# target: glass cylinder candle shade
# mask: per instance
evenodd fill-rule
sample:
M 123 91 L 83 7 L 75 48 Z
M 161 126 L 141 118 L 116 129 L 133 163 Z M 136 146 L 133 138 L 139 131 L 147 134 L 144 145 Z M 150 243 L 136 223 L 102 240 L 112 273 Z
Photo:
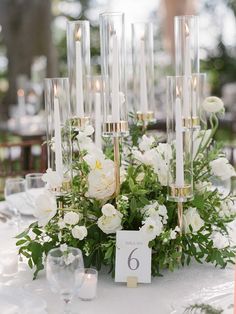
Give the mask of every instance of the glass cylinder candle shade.
M 193 143 L 192 136 L 192 128 L 184 128 L 184 123 L 182 114 L 184 107 L 184 99 L 185 77 L 181 76 L 169 76 L 167 79 L 167 131 L 168 143 L 171 149 L 171 156 L 168 161 L 168 200 L 179 202 L 183 202 L 187 201 L 193 197 L 193 181 L 192 158 L 192 147 Z M 188 76 L 188 87 L 191 95 L 191 86 L 192 78 Z
M 102 103 L 101 99 L 102 95 L 101 92 L 103 84 L 103 81 L 102 76 L 96 75 L 98 76 L 89 76 L 87 77 L 88 97 L 88 102 L 90 103 L 91 111 L 91 118 L 93 122 L 95 131 L 95 143 L 98 149 L 102 149 L 102 120 L 103 122 L 102 115 L 102 106 L 101 108 Z
M 132 55 L 133 77 L 133 107 L 136 114 L 137 120 L 141 122 L 154 122 L 154 74 L 153 51 L 153 27 L 152 23 L 132 23 Z
M 86 94 L 87 89 L 86 82 L 86 76 L 90 74 L 90 28 L 89 21 L 68 21 L 67 26 L 67 49 L 68 67 L 68 71 L 70 86 L 70 91 L 71 113 L 73 120 L 74 124 L 79 126 L 84 126 L 85 120 L 89 120 L 90 110 L 89 106 L 86 100 L 87 99 Z
M 103 112 L 103 135 L 117 137 L 122 136 L 126 136 L 129 134 L 128 129 L 128 117 L 126 93 L 125 56 L 125 46 L 124 23 L 124 13 L 104 13 L 100 15 L 100 29 L 101 51 L 101 65 L 102 75 L 105 81 L 104 81 L 102 94 Z
M 205 124 L 205 119 L 204 115 L 201 111 L 201 106 L 206 96 L 206 73 L 196 73 L 192 74 L 192 94 L 191 98 L 192 108 L 192 120 L 193 128 L 196 129 L 200 129 L 201 125 L 201 122 Z
M 45 81 L 45 103 L 47 118 L 47 137 L 48 167 L 57 172 L 64 182 L 69 182 L 71 178 L 71 165 L 72 159 L 70 118 L 69 84 L 68 78 L 46 78 Z
M 192 73 L 199 73 L 199 47 L 198 34 L 199 30 L 198 25 L 198 16 L 188 15 L 184 16 L 176 16 L 175 19 L 175 55 L 176 71 L 176 75 L 184 76 L 185 75 L 189 76 Z

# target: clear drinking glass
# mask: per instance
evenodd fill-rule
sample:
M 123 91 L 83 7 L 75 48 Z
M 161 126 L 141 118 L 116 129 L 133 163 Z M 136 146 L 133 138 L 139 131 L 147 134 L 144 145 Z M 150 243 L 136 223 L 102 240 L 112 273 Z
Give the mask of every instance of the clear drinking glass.
M 30 202 L 34 207 L 35 205 L 35 201 L 38 196 L 42 193 L 46 184 L 47 183 L 42 180 L 43 173 L 30 173 L 25 176 L 26 186 L 26 192 L 28 199 L 29 197 Z
M 72 297 L 77 293 L 83 282 L 84 278 L 84 267 L 83 258 L 81 250 L 72 247 L 68 247 L 64 252 L 60 248 L 56 248 L 49 251 L 46 262 L 46 269 L 47 279 L 53 292 L 55 293 L 59 293 L 61 297 L 65 303 L 64 313 L 71 313 L 69 309 L 68 310 L 68 305 L 71 301 Z
M 15 219 L 14 219 L 18 227 L 21 219 L 20 212 L 21 207 L 25 206 L 25 193 L 26 189 L 25 180 L 22 178 L 10 178 L 8 179 L 7 179 L 5 184 L 4 195 L 10 210 L 13 214 Z

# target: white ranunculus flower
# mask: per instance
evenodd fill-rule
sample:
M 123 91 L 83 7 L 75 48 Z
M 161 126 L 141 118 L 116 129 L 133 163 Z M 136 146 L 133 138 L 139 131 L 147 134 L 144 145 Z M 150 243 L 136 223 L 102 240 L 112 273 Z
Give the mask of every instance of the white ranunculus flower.
M 204 222 L 200 216 L 196 208 L 195 208 L 189 207 L 185 213 L 184 212 L 183 219 L 183 223 L 185 232 L 188 233 L 190 232 L 190 230 L 189 226 L 191 225 L 192 229 L 194 233 L 198 231 L 198 230 L 204 226 Z
M 228 158 L 221 157 L 217 159 L 210 162 L 210 164 L 209 164 L 211 168 L 212 174 L 224 181 L 232 177 L 232 176 L 236 176 L 236 173 L 234 168 L 229 162 L 227 159 Z
M 213 246 L 218 249 L 223 249 L 229 246 L 230 245 L 229 240 L 226 236 L 223 235 L 219 232 L 215 232 L 211 237 L 213 241 Z
M 80 218 L 79 214 L 72 211 L 71 212 L 67 212 L 64 216 L 64 221 L 65 223 L 70 225 L 74 225 L 78 224 Z
M 88 196 L 99 200 L 104 200 L 110 197 L 114 194 L 115 190 L 115 182 L 114 171 L 114 167 L 111 169 L 97 170 L 93 170 L 89 173 L 88 178 Z
M 72 235 L 75 239 L 83 240 L 87 235 L 88 231 L 87 233 L 87 228 L 84 226 L 79 226 L 77 225 L 73 227 L 71 231 Z
M 103 214 L 103 215 L 108 217 L 116 214 L 116 209 L 112 204 L 108 203 L 104 205 L 103 204 L 102 210 L 101 210 Z
M 139 148 L 140 150 L 145 152 L 146 151 L 150 150 L 152 146 L 155 142 L 155 140 L 153 136 L 148 137 L 145 135 L 143 135 L 141 140 L 139 144 Z
M 62 184 L 63 179 L 62 175 L 58 174 L 55 170 L 54 172 L 51 168 L 49 168 L 45 171 L 47 172 L 43 174 L 42 179 L 43 181 L 47 183 L 47 187 L 52 189 L 60 187 Z
M 161 234 L 162 230 L 163 230 L 163 226 L 161 222 L 159 221 L 155 221 L 150 217 L 145 220 L 143 225 L 140 229 L 140 233 L 141 231 L 143 233 L 145 238 L 149 241 L 150 241 L 154 239 Z
M 123 215 L 118 211 L 116 209 L 116 213 L 111 216 L 106 216 L 104 215 L 99 218 L 97 223 L 99 228 L 105 233 L 108 234 L 114 233 L 117 231 L 122 229 L 122 225 L 121 224 Z
M 205 111 L 211 113 L 216 113 L 224 110 L 224 105 L 223 101 L 219 98 L 214 96 L 209 96 L 211 97 L 208 97 L 203 101 L 202 106 Z
M 35 208 L 34 215 L 38 220 L 38 225 L 41 226 L 45 226 L 56 214 L 57 210 L 57 206 L 55 197 L 50 192 L 45 190 L 42 194 L 37 197 L 35 201 Z

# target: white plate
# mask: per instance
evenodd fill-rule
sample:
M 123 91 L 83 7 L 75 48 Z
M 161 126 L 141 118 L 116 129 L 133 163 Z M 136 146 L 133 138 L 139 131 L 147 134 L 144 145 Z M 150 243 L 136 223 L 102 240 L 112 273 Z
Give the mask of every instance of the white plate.
M 47 313 L 46 308 L 46 302 L 41 298 L 30 293 L 22 288 L 13 287 L 9 286 L 5 286 L 1 285 L 0 288 L 0 313 L 9 314 L 45 314 Z
M 18 193 L 11 195 L 9 198 L 9 202 L 11 197 L 12 201 L 12 203 L 13 203 L 17 202 L 19 211 L 22 215 L 33 215 L 34 211 L 34 208 L 25 192 L 20 192 L 22 193 Z M 8 206 L 7 202 L 1 202 L 0 212 L 3 207 L 4 209 L 4 210 L 7 214 Z M 3 203 L 5 204 L 2 204 Z
M 198 293 L 194 293 L 191 297 L 187 299 L 181 304 L 174 306 L 173 305 L 173 310 L 170 314 L 183 314 L 186 308 L 191 305 L 205 303 L 203 304 L 208 304 L 216 308 L 221 309 L 222 309 L 224 314 L 232 314 L 233 312 L 234 296 L 234 283 L 232 282 L 227 282 L 227 283 L 213 287 L 209 288 L 204 288 Z M 201 312 L 200 311 L 198 312 L 193 312 L 197 314 Z

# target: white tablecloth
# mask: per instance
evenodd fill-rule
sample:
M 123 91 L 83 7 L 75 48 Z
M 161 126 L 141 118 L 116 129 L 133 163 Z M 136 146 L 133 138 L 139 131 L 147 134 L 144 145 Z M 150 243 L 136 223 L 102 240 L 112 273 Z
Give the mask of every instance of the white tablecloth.
M 216 291 L 220 294 L 224 289 L 231 299 L 233 304 L 233 288 L 234 272 L 233 267 L 225 269 L 220 269 L 210 265 L 201 265 L 194 263 L 191 266 L 179 269 L 172 273 L 168 271 L 163 272 L 164 277 L 154 278 L 151 284 L 139 284 L 137 288 L 128 288 L 123 284 L 115 283 L 109 274 L 104 270 L 99 273 L 98 288 L 98 294 L 96 299 L 92 301 L 82 301 L 75 297 L 71 306 L 74 310 L 74 313 L 91 314 L 171 314 L 175 308 L 185 306 L 188 299 L 193 297 L 193 304 L 196 297 L 205 291 Z M 59 296 L 52 293 L 47 283 L 44 272 L 41 272 L 37 280 L 32 281 L 32 274 L 27 265 L 20 263 L 19 268 L 19 272 L 13 276 L 0 275 L 0 283 L 21 289 L 23 288 L 27 291 L 45 300 L 47 304 L 47 313 L 54 314 L 61 313 L 63 303 L 59 298 Z M 14 233 L 14 228 L 9 226 L 5 223 L 0 223 L 0 246 L 1 252 L 10 248 L 14 248 L 15 241 L 12 237 Z M 5 314 L 1 309 L 1 301 L 0 304 L 0 313 Z M 233 310 L 226 312 L 233 313 Z M 25 314 L 20 311 L 19 314 Z

